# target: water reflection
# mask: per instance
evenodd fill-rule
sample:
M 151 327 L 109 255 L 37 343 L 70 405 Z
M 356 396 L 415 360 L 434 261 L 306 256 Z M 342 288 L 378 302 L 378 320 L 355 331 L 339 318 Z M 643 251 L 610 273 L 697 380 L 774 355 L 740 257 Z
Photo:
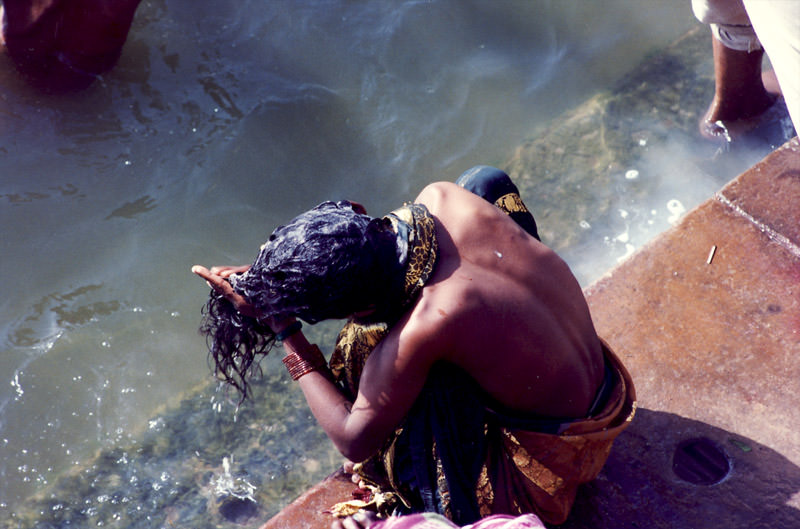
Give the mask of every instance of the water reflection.
M 316 0 L 292 1 L 144 0 L 117 68 L 85 92 L 64 98 L 34 93 L 14 75 L 7 57 L 0 57 L 0 226 L 3 242 L 0 297 L 0 435 L 0 519 L 25 528 L 46 515 L 62 524 L 102 523 L 121 527 L 188 526 L 210 514 L 225 524 L 213 483 L 228 457 L 230 476 L 252 483 L 261 520 L 339 462 L 278 363 L 267 362 L 257 405 L 241 409 L 234 422 L 233 405 L 209 386 L 204 344 L 196 332 L 205 288 L 188 272 L 191 263 L 235 264 L 250 260 L 273 226 L 327 198 L 353 198 L 377 214 L 388 211 L 435 179 L 451 179 L 478 162 L 505 166 L 521 142 L 538 160 L 519 169 L 525 201 L 534 208 L 548 242 L 562 251 L 585 285 L 672 222 L 671 200 L 691 209 L 751 161 L 701 163 L 714 153 L 697 153 L 685 132 L 698 109 L 679 99 L 664 106 L 683 133 L 652 122 L 652 93 L 630 87 L 672 87 L 675 76 L 687 80 L 675 93 L 690 92 L 697 108 L 711 71 L 681 71 L 679 61 L 663 62 L 645 79 L 619 80 L 652 49 L 666 45 L 695 24 L 688 6 L 657 1 L 560 2 L 374 1 L 367 4 Z M 594 115 L 611 115 L 622 99 L 597 96 L 615 87 L 650 106 L 630 109 L 616 131 L 594 126 Z M 316 326 L 311 335 L 325 349 L 332 345 L 336 324 Z M 578 136 L 575 123 L 588 124 Z

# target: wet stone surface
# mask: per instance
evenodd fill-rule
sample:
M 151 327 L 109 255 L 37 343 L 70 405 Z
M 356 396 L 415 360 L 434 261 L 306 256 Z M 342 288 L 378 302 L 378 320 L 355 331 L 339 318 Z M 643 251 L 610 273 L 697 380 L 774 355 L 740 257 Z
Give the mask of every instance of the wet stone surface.
M 234 406 L 228 402 L 219 403 L 220 393 L 210 385 L 185 398 L 181 403 L 151 420 L 146 431 L 131 445 L 110 448 L 99 453 L 94 460 L 64 476 L 27 503 L 27 508 L 0 522 L 0 527 L 8 529 L 66 527 L 122 527 L 126 528 L 189 527 L 195 528 L 256 527 L 315 482 L 330 473 L 342 461 L 302 403 L 302 395 L 273 359 L 269 357 L 264 376 L 255 389 L 256 402 L 243 405 L 234 419 Z
M 599 94 L 550 125 L 545 131 L 521 145 L 506 168 L 519 186 L 531 209 L 547 211 L 547 216 L 541 219 L 543 239 L 557 251 L 580 243 L 580 237 L 590 237 L 589 232 L 554 233 L 552 228 L 576 224 L 576 217 L 594 225 L 612 210 L 622 195 L 630 201 L 641 198 L 651 192 L 646 180 L 637 178 L 640 171 L 630 172 L 645 155 L 647 146 L 670 140 L 687 140 L 695 135 L 700 109 L 705 110 L 713 90 L 712 65 L 710 61 L 708 36 L 705 31 L 695 30 L 670 47 L 647 59 L 609 91 Z M 576 208 L 553 209 L 546 206 L 552 204 L 571 204 Z M 591 187 L 579 185 L 583 181 L 591 181 Z M 709 147 L 707 153 L 710 158 L 715 148 Z
M 788 140 L 790 136 L 776 135 L 755 136 L 747 141 L 715 144 L 699 137 L 698 124 L 714 93 L 713 66 L 707 27 L 698 26 L 669 47 L 654 52 L 612 87 L 558 118 L 520 145 L 512 157 L 503 166 L 519 186 L 523 198 L 536 219 L 543 242 L 564 256 L 584 284 L 591 282 L 657 234 L 674 225 L 685 212 L 704 201 L 722 186 Z M 603 243 L 619 257 L 587 264 L 581 255 Z
M 586 290 L 596 328 L 625 363 L 635 381 L 639 407 L 631 427 L 618 438 L 602 474 L 581 493 L 566 527 L 648 527 L 653 528 L 800 527 L 800 435 L 795 427 L 800 416 L 795 388 L 800 372 L 796 359 L 800 351 L 800 249 L 791 240 L 792 227 L 800 221 L 799 210 L 784 207 L 785 196 L 798 196 L 800 181 L 792 177 L 800 166 L 800 146 L 795 138 L 734 180 L 663 235 Z M 761 194 L 776 187 L 785 189 L 786 194 Z M 712 247 L 717 250 L 711 263 L 707 258 Z

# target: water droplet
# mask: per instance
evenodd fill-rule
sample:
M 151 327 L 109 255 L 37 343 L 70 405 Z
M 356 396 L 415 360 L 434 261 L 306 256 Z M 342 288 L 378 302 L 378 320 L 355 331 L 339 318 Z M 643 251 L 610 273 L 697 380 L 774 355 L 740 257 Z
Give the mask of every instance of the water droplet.
M 626 244 L 626 253 L 618 258 L 617 261 L 618 263 L 623 261 L 629 257 L 634 253 L 635 249 L 635 247 L 631 244 Z
M 667 202 L 667 209 L 671 214 L 667 219 L 672 225 L 676 222 L 686 210 L 680 201 L 676 199 L 672 199 Z
M 24 395 L 24 391 L 21 386 L 19 379 L 21 372 L 17 371 L 14 375 L 13 379 L 10 384 L 14 389 L 17 395 L 15 399 L 18 399 Z

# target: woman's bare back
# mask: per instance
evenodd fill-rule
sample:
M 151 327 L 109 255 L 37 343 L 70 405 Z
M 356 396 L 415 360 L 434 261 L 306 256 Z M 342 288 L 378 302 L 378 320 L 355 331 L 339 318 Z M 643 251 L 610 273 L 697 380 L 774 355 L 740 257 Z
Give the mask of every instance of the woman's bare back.
M 465 368 L 494 399 L 513 409 L 550 416 L 581 417 L 587 412 L 602 378 L 603 360 L 600 345 L 580 286 L 567 266 L 554 252 L 528 235 L 496 207 L 455 185 L 436 184 L 425 189 L 418 198 L 436 218 L 440 252 L 436 270 L 413 312 L 409 324 L 417 317 L 449 339 L 443 358 Z

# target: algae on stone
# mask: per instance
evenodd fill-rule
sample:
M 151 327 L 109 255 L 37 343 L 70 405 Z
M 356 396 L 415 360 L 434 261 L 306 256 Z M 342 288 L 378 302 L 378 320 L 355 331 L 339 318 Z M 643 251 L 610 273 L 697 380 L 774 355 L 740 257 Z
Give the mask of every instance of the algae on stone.
M 704 111 L 713 93 L 713 83 L 709 36 L 703 27 L 690 32 L 671 46 L 648 57 L 610 90 L 599 94 L 557 119 L 542 132 L 520 145 L 504 167 L 518 185 L 523 196 L 537 219 L 543 240 L 557 251 L 580 244 L 582 237 L 589 237 L 579 227 L 581 220 L 591 224 L 607 214 L 622 194 L 618 184 L 621 175 L 641 157 L 645 147 L 651 148 L 676 133 L 689 138 L 696 133 L 700 110 Z M 646 182 L 630 182 L 623 191 L 629 200 L 647 194 L 650 190 Z

